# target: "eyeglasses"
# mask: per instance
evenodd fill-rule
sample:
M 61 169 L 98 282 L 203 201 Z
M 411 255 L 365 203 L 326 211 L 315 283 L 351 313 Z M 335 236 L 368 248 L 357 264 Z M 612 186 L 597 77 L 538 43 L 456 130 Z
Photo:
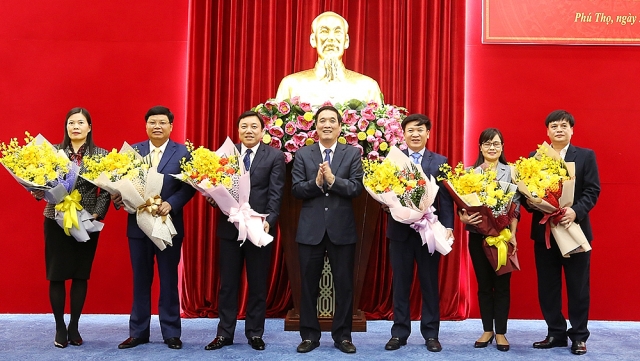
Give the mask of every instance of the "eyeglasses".
M 492 147 L 492 146 L 496 149 L 501 149 L 503 145 L 501 142 L 497 142 L 485 142 L 481 144 L 483 148 L 488 149 Z
M 148 126 L 153 128 L 157 126 L 164 127 L 170 124 L 170 122 L 168 121 L 162 121 L 158 122 L 154 121 L 149 121 L 145 124 Z

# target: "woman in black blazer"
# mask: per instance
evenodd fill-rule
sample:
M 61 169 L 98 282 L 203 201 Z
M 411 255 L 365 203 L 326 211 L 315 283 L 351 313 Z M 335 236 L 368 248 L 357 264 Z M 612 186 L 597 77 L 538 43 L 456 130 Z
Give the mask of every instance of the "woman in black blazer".
M 462 222 L 468 225 L 469 235 L 469 251 L 478 284 L 478 301 L 484 332 L 479 339 L 475 342 L 474 347 L 479 348 L 485 347 L 495 339 L 498 351 L 508 351 L 510 346 L 505 336 L 507 329 L 507 323 L 510 304 L 510 284 L 511 272 L 498 276 L 495 272 L 483 250 L 483 241 L 485 236 L 476 232 L 474 226 L 482 221 L 479 213 L 468 213 L 462 208 L 458 213 Z M 504 142 L 501 132 L 493 127 L 483 130 L 479 138 L 479 154 L 473 168 L 493 169 L 497 174 L 497 180 L 511 183 L 511 173 L 503 151 Z M 519 193 L 515 194 L 513 201 L 516 205 L 515 210 L 516 215 L 511 221 L 509 226 L 512 236 L 509 242 L 513 245 L 515 253 L 517 244 L 515 235 L 519 214 Z
M 49 294 L 52 309 L 56 324 L 56 335 L 54 341 L 56 347 L 63 348 L 70 344 L 80 346 L 83 342 L 78 329 L 78 323 L 86 297 L 87 285 L 96 251 L 99 232 L 90 233 L 90 239 L 86 242 L 78 242 L 74 237 L 65 235 L 63 228 L 58 225 L 55 220 L 55 205 L 50 203 L 44 209 L 44 225 L 46 278 L 50 281 Z M 64 141 L 56 147 L 65 152 L 70 159 L 80 166 L 80 175 L 85 171 L 83 160 L 85 157 L 100 154 L 107 154 L 106 150 L 98 147 L 93 143 L 91 117 L 86 109 L 77 107 L 70 110 L 65 119 Z M 83 196 L 80 203 L 85 210 L 91 214 L 97 220 L 101 220 L 105 217 L 110 201 L 110 194 L 78 176 L 75 189 Z M 66 296 L 65 281 L 71 279 L 70 300 L 70 322 L 67 329 L 64 319 L 65 300 Z M 44 191 L 35 191 L 31 193 L 38 199 L 43 199 Z

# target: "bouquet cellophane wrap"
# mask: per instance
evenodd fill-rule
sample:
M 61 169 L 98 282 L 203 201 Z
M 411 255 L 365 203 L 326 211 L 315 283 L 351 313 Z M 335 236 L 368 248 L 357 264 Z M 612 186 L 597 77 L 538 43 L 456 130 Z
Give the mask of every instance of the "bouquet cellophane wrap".
M 497 275 L 501 275 L 518 270 L 520 270 L 520 267 L 517 255 L 517 251 L 515 254 L 513 251 L 514 250 L 513 245 L 509 243 L 508 246 L 507 260 L 506 265 L 501 266 L 496 272 Z M 489 245 L 484 239 L 483 242 L 483 250 L 487 258 L 488 258 L 493 269 L 496 270 L 498 263 L 498 249 L 494 246 Z
M 540 197 L 534 197 L 522 180 L 517 183 L 517 171 L 515 167 L 511 166 L 511 173 L 520 193 L 533 202 L 536 208 L 545 213 L 550 215 L 560 211 L 561 208 L 570 207 L 573 203 L 575 187 L 575 164 L 572 162 L 565 162 L 568 172 L 569 180 L 563 181 L 561 197 L 558 199 L 559 207 L 556 207 Z M 585 252 L 591 251 L 591 247 L 582 230 L 579 225 L 574 222 L 567 228 L 558 224 L 552 219 L 548 219 L 550 230 L 554 237 L 564 258 L 569 256 L 574 253 Z M 552 148 L 548 143 L 544 142 L 543 145 L 547 149 L 546 154 L 553 159 L 558 159 L 563 161 L 559 153 Z
M 92 182 L 99 187 L 104 189 L 112 194 L 120 194 L 126 211 L 131 214 L 136 213 L 137 223 L 139 227 L 152 241 L 160 250 L 164 250 L 168 246 L 172 246 L 172 239 L 177 233 L 170 216 L 163 217 L 155 215 L 151 212 L 145 211 L 144 206 L 148 204 L 150 200 L 155 199 L 160 195 L 163 185 L 164 175 L 157 172 L 157 167 L 153 167 L 148 170 L 145 180 L 145 186 L 141 195 L 139 191 L 129 179 L 123 179 L 113 182 L 105 172 L 101 174 Z M 130 145 L 125 142 L 119 152 L 132 152 L 141 159 L 143 158 Z
M 87 242 L 90 238 L 88 233 L 101 231 L 105 225 L 101 222 L 94 220 L 93 216 L 83 209 L 80 209 L 79 201 L 76 194 L 71 198 L 65 198 L 70 196 L 70 194 L 62 183 L 54 186 L 40 185 L 34 183 L 16 176 L 12 171 L 3 165 L 15 180 L 28 191 L 36 190 L 40 190 L 44 191 L 44 199 L 49 203 L 57 205 L 66 200 L 66 205 L 69 211 L 55 211 L 55 219 L 59 226 L 64 229 L 65 224 L 71 222 L 72 227 L 67 227 L 70 236 L 80 242 Z M 73 182 L 70 187 L 72 191 L 75 187 L 75 181 L 79 173 L 79 166 L 69 160 L 65 152 L 60 149 L 58 150 L 39 133 L 29 144 L 39 145 L 48 144 L 52 150 L 68 160 L 69 172 L 75 175 Z M 65 212 L 75 212 L 75 217 L 68 213 L 65 220 Z
M 237 202 L 228 189 L 221 185 L 208 188 L 201 187 L 196 181 L 181 174 L 173 176 L 189 184 L 205 196 L 212 198 L 223 213 L 228 216 L 228 221 L 234 224 L 238 230 L 238 241 L 244 243 L 247 239 L 259 248 L 267 245 L 273 241 L 273 236 L 266 232 L 265 233 L 263 224 L 268 214 L 261 214 L 250 208 L 249 201 L 251 186 L 249 173 L 244 171 L 244 167 L 240 165 L 240 173 L 237 192 L 238 196 Z M 223 144 L 216 152 L 219 156 L 226 156 L 235 155 L 239 157 L 239 153 L 237 147 L 228 137 Z
M 376 201 L 389 207 L 389 211 L 394 220 L 401 223 L 414 225 L 422 240 L 423 245 L 427 245 L 429 252 L 433 254 L 436 251 L 444 255 L 448 254 L 452 249 L 453 239 L 447 237 L 447 230 L 440 222 L 434 213 L 435 209 L 432 205 L 437 195 L 439 188 L 435 180 L 431 175 L 427 176 L 418 164 L 417 168 L 427 182 L 425 185 L 426 190 L 418 205 L 412 204 L 405 206 L 402 205 L 398 197 L 393 191 L 377 194 L 366 186 L 365 189 Z M 408 167 L 412 164 L 411 159 L 395 146 L 392 146 L 386 158 L 391 161 L 402 169 Z

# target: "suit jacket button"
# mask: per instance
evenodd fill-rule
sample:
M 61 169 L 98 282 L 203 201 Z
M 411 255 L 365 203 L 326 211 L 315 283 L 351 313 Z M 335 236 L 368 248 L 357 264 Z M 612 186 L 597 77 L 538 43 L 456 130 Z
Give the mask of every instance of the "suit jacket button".
M 330 195 L 328 193 L 324 193 L 326 194 L 324 195 L 328 197 Z
M 328 208 L 325 207 L 325 211 L 328 211 Z

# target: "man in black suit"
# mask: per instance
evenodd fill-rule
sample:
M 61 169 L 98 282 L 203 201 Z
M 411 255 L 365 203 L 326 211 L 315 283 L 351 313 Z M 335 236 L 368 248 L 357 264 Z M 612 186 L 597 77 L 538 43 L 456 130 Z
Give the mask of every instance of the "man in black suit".
M 162 203 L 158 208 L 157 214 L 161 216 L 170 215 L 178 234 L 172 238 L 172 245 L 161 251 L 138 226 L 135 214 L 129 214 L 127 229 L 133 275 L 133 302 L 129 325 L 130 337 L 117 347 L 121 349 L 131 348 L 149 342 L 151 311 L 151 287 L 154 276 L 154 259 L 156 259 L 160 283 L 159 308 L 159 317 L 162 335 L 165 343 L 172 349 L 182 349 L 180 310 L 178 287 L 178 265 L 180 261 L 182 240 L 184 235 L 184 229 L 182 209 L 195 193 L 195 189 L 189 185 L 176 179 L 170 175 L 180 173 L 180 162 L 183 157 L 190 157 L 185 145 L 176 143 L 169 138 L 172 131 L 174 116 L 169 109 L 163 106 L 154 106 L 145 115 L 147 133 L 149 140 L 132 145 L 143 156 L 153 153 L 152 164 L 164 176 L 161 194 Z M 122 205 L 121 196 L 111 196 L 117 208 Z
M 204 348 L 208 350 L 218 349 L 233 343 L 238 311 L 238 293 L 243 265 L 246 261 L 246 273 L 249 292 L 248 296 L 245 325 L 245 335 L 254 350 L 264 350 L 265 346 L 263 339 L 266 309 L 267 285 L 273 242 L 263 247 L 258 247 L 247 239 L 241 247 L 238 238 L 238 230 L 223 213 L 219 211 L 217 226 L 217 237 L 220 238 L 219 247 L 220 286 L 218 307 L 219 319 L 216 338 Z M 284 153 L 261 142 L 264 129 L 264 121 L 255 111 L 247 111 L 240 115 L 237 123 L 240 142 L 236 146 L 240 152 L 240 166 L 249 171 L 251 184 L 249 204 L 254 211 L 268 215 L 263 224 L 265 231 L 275 237 L 276 223 L 280 209 L 285 179 L 285 168 Z
M 527 209 L 533 212 L 532 221 L 531 238 L 535 241 L 534 250 L 538 282 L 538 293 L 541 310 L 548 327 L 547 335 L 544 340 L 533 344 L 534 348 L 544 349 L 567 346 L 567 336 L 572 340 L 571 350 L 573 354 L 581 355 L 587 353 L 586 342 L 590 334 L 587 327 L 590 298 L 590 252 L 571 254 L 569 258 L 564 258 L 551 234 L 550 246 L 547 250 L 545 239 L 545 225 L 539 223 L 544 214 L 535 208 L 534 204 L 527 199 Z M 575 163 L 575 186 L 573 206 L 564 208 L 565 212 L 558 225 L 568 227 L 574 222 L 580 226 L 589 242 L 593 239 L 589 217 L 589 213 L 596 203 L 600 193 L 600 182 L 594 150 L 574 146 L 570 144 L 575 120 L 571 114 L 563 110 L 555 110 L 548 115 L 545 122 L 551 145 L 565 161 Z M 562 313 L 562 273 L 564 269 L 567 290 L 568 312 L 571 328 L 567 330 L 566 320 Z
M 317 111 L 315 118 L 317 131 L 320 139 L 318 143 L 301 148 L 296 152 L 292 174 L 292 192 L 295 197 L 303 200 L 296 237 L 299 248 L 301 275 L 300 335 L 303 341 L 297 346 L 297 351 L 303 353 L 308 352 L 319 346 L 321 330 L 317 315 L 317 301 L 325 251 L 328 256 L 334 280 L 336 305 L 331 332 L 335 347 L 346 353 L 356 353 L 351 337 L 353 302 L 353 278 L 355 247 L 358 237 L 356 231 L 352 200 L 362 192 L 363 188 L 362 180 L 363 174 L 360 151 L 356 148 L 337 142 L 341 129 L 342 118 L 337 109 L 332 106 L 323 106 Z
M 387 230 L 387 236 L 390 240 L 389 244 L 390 258 L 393 274 L 393 303 L 394 323 L 391 330 L 392 337 L 385 346 L 385 350 L 396 350 L 405 345 L 411 332 L 410 303 L 410 292 L 413 279 L 414 267 L 414 260 L 417 266 L 422 296 L 422 311 L 420 329 L 428 350 L 434 352 L 439 352 L 442 348 L 438 339 L 440 318 L 439 311 L 438 271 L 440 256 L 439 252 L 429 253 L 427 246 L 422 244 L 421 235 L 408 225 L 397 222 L 392 217 L 388 217 Z M 420 114 L 412 114 L 405 118 L 401 124 L 408 149 L 404 151 L 414 163 L 421 165 L 426 175 L 437 177 L 440 173 L 439 167 L 447 162 L 447 158 L 439 154 L 429 151 L 426 147 L 431 127 L 431 121 L 427 116 Z M 440 221 L 448 229 L 447 238 L 453 238 L 452 232 L 454 217 L 452 198 L 444 187 L 440 186 L 438 193 L 433 204 Z

